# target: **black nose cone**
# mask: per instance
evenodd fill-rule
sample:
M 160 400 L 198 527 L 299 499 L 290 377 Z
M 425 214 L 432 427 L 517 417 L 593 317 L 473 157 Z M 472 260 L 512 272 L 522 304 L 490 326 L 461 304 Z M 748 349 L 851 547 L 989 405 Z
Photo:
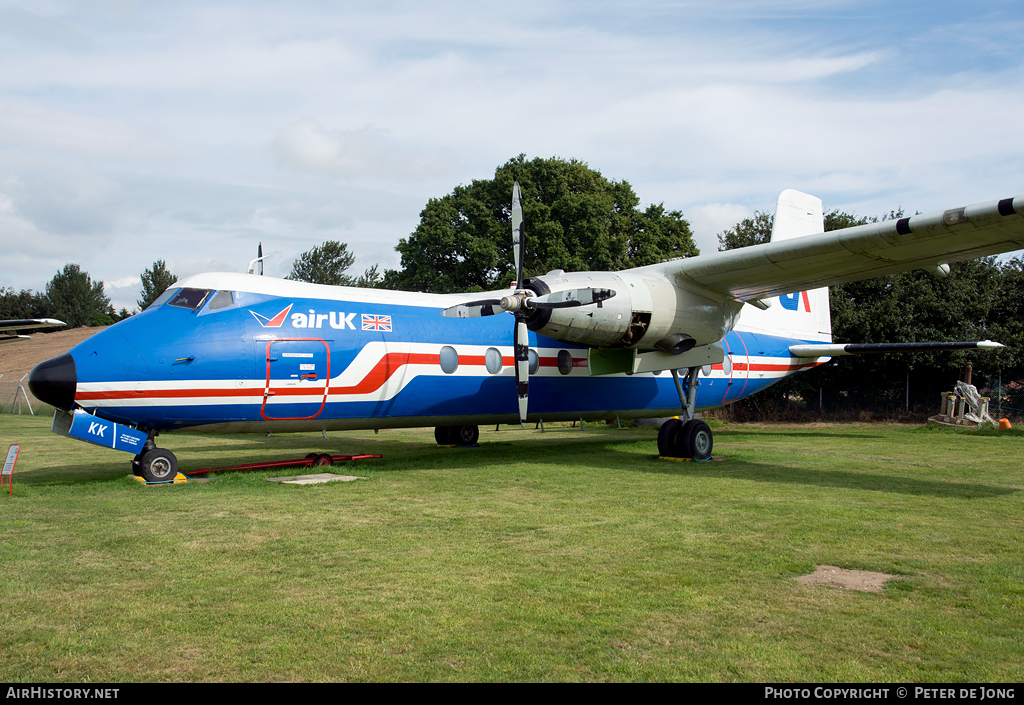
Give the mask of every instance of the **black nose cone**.
M 70 354 L 66 353 L 41 363 L 34 368 L 29 376 L 29 388 L 34 396 L 41 401 L 61 409 L 71 410 L 74 404 L 77 382 L 77 376 L 75 362 Z

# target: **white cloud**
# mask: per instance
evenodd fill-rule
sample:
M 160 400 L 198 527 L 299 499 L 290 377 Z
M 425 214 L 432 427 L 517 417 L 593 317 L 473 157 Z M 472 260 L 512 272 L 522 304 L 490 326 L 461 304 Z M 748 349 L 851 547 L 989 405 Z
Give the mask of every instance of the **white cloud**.
M 753 214 L 751 210 L 745 206 L 731 203 L 709 203 L 690 207 L 684 214 L 690 223 L 694 239 L 702 254 L 718 251 L 718 234 L 732 227 L 745 218 L 749 217 Z
M 306 116 L 281 129 L 273 139 L 272 149 L 281 163 L 299 171 L 347 179 L 378 178 L 417 179 L 451 171 L 451 165 L 440 157 L 428 155 L 420 151 L 403 147 L 390 140 L 388 130 L 367 126 L 353 130 L 328 130 L 315 119 Z
M 127 276 L 111 281 L 105 282 L 105 288 L 125 288 L 132 287 L 137 288 L 141 286 L 141 279 L 137 276 Z

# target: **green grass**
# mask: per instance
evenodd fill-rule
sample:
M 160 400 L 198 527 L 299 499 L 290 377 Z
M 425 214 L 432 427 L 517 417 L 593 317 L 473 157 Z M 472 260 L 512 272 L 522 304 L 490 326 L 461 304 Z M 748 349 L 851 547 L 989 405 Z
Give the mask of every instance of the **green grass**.
M 1024 675 L 1024 589 L 1021 442 L 1019 434 L 983 435 L 885 424 L 777 426 L 715 424 L 717 463 L 671 463 L 656 459 L 656 429 L 550 428 L 547 432 L 483 428 L 478 449 L 438 449 L 429 429 L 347 433 L 261 436 L 161 436 L 186 469 L 300 456 L 312 451 L 383 453 L 384 458 L 340 469 L 370 480 L 300 487 L 269 484 L 265 478 L 299 471 L 231 472 L 206 483 L 146 488 L 127 477 L 129 456 L 53 435 L 45 418 L 0 418 L 0 444 L 23 443 L 12 496 L 1 495 L 0 678 L 6 681 L 445 681 L 1019 681 Z M 795 582 L 819 563 L 898 574 L 882 593 L 862 593 Z

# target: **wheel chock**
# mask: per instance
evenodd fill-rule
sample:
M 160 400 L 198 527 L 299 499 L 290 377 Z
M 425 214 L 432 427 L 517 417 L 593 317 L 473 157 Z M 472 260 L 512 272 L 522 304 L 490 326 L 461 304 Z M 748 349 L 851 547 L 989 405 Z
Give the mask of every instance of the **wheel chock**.
M 169 481 L 149 483 L 145 479 L 139 476 L 131 475 L 131 477 L 140 483 L 146 485 L 153 485 L 151 486 L 160 485 L 181 484 L 191 480 L 179 471 L 173 480 Z

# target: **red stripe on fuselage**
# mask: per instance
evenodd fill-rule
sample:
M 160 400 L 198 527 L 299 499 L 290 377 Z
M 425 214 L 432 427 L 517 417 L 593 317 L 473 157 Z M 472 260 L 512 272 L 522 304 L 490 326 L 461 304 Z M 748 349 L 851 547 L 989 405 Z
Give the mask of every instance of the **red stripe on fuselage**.
M 351 395 L 372 393 L 378 390 L 406 364 L 439 365 L 439 355 L 434 353 L 393 352 L 385 354 L 368 373 L 357 384 L 345 387 L 329 387 L 328 395 Z M 170 390 L 123 390 L 94 392 L 80 391 L 76 393 L 76 401 L 80 402 L 103 400 L 186 398 L 264 397 L 264 387 L 244 389 L 204 389 L 198 388 Z M 274 396 L 306 396 L 319 391 L 321 387 L 271 387 Z M 483 367 L 486 363 L 483 355 L 461 355 L 459 365 Z M 557 367 L 557 357 L 541 357 L 540 364 L 544 367 Z M 513 367 L 514 357 L 502 356 L 503 367 Z M 573 358 L 574 367 L 586 367 L 586 358 Z

